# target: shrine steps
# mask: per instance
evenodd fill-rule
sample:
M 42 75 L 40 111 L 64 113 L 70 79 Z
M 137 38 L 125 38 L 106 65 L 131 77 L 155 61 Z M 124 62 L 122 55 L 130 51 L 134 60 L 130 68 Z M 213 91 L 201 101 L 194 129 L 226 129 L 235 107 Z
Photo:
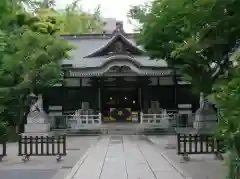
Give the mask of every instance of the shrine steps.
M 174 130 L 166 129 L 142 127 L 140 124 L 114 124 L 110 123 L 112 124 L 102 124 L 99 128 L 91 129 L 77 129 L 53 130 L 56 131 L 58 133 L 64 133 L 68 135 L 81 136 L 90 136 L 109 135 L 163 135 L 171 133 L 171 134 L 174 133 Z

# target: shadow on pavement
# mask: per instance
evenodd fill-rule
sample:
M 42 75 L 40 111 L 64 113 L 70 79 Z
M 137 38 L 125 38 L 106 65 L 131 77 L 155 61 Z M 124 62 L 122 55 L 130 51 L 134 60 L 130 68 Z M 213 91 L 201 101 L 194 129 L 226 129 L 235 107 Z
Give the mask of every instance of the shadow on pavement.
M 50 179 L 56 174 L 57 170 L 0 170 L 0 178 L 3 179 Z

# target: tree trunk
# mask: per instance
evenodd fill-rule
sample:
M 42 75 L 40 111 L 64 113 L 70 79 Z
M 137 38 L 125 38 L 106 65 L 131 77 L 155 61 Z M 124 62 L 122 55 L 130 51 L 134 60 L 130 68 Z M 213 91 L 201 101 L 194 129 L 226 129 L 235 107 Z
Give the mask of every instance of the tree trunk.
M 22 130 L 22 125 L 24 125 L 24 117 L 25 107 L 23 99 L 24 95 L 20 95 L 19 102 L 20 107 L 19 110 L 19 120 L 16 126 L 16 133 L 18 134 L 24 132 L 23 128 Z
M 240 133 L 236 134 L 236 136 L 234 138 L 234 143 L 235 149 L 238 155 L 239 158 L 240 156 Z

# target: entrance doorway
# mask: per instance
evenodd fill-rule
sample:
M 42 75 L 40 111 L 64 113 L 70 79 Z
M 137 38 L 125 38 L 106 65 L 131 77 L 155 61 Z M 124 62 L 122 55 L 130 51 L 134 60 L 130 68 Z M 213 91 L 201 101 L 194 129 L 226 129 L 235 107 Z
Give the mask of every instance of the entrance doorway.
M 103 111 L 104 121 L 111 121 L 122 122 L 133 121 L 132 117 L 132 113 L 134 113 L 140 110 L 140 106 L 139 91 L 137 88 L 106 88 L 103 93 L 102 97 L 102 102 L 103 102 L 102 106 Z

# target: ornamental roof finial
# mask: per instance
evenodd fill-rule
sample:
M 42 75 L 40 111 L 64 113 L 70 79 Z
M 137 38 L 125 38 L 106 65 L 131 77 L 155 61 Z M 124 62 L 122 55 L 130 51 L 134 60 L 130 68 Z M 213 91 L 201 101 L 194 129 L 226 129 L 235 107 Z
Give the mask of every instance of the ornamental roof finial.
M 123 27 L 123 22 L 121 21 L 117 21 L 116 23 L 116 27 L 114 31 L 113 32 L 114 36 L 116 33 L 120 33 L 124 34 L 125 33 Z

